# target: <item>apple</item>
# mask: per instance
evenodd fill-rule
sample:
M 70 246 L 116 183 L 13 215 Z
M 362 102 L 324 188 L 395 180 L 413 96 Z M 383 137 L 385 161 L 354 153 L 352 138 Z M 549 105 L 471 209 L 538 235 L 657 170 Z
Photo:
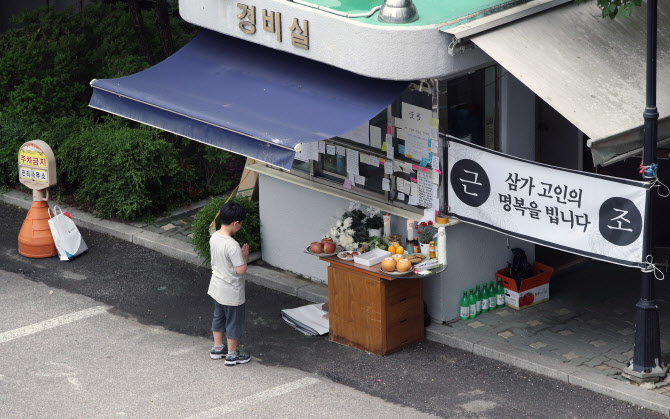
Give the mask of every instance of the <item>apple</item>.
M 327 242 L 323 243 L 323 249 L 324 253 L 334 253 L 336 249 L 336 244 L 331 241 L 329 242 Z
M 329 237 L 326 237 L 321 240 L 321 243 L 325 245 L 327 243 L 334 243 L 333 239 Z
M 323 252 L 324 245 L 320 242 L 312 242 L 310 246 L 310 249 L 312 253 L 319 254 Z

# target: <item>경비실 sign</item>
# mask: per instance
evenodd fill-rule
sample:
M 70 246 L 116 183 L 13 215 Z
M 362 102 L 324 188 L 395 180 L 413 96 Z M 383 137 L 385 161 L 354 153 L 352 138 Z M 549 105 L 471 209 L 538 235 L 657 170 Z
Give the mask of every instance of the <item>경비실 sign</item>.
M 449 137 L 448 141 L 448 215 L 463 221 L 491 229 L 517 238 L 593 258 L 628 266 L 644 267 L 646 255 L 644 249 L 644 217 L 651 183 L 618 178 L 554 167 L 517 158 Z

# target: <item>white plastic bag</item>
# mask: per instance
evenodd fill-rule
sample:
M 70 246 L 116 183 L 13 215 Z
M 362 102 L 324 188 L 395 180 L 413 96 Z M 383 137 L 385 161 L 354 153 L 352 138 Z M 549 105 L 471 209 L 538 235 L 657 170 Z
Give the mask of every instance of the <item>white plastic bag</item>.
M 50 218 L 48 221 L 49 226 L 61 261 L 68 261 L 81 254 L 88 249 L 80 233 L 75 224 L 68 214 L 63 212 L 59 206 L 54 206 L 53 213 L 53 218 L 50 211 Z

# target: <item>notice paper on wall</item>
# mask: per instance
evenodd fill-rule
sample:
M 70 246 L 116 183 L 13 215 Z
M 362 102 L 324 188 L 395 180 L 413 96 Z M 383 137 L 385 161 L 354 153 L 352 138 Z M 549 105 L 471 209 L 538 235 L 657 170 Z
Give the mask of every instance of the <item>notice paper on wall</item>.
M 369 134 L 370 136 L 369 124 L 368 120 L 365 123 L 358 127 L 357 127 L 350 131 L 339 136 L 344 139 L 346 139 L 368 146 L 370 145 Z
M 384 167 L 385 174 L 392 174 L 393 172 L 393 161 L 389 160 L 386 160 Z
M 434 154 L 433 153 L 432 159 L 431 166 L 433 169 L 438 170 L 440 169 L 439 164 L 439 156 L 437 156 Z
M 413 159 L 420 161 L 423 159 L 427 159 L 428 162 L 431 157 L 429 153 L 430 153 L 430 148 L 428 144 L 428 139 L 416 136 L 415 134 L 408 134 L 405 143 L 405 155 L 411 155 Z
M 357 184 L 361 185 L 365 185 L 365 180 L 366 180 L 364 176 L 356 175 L 355 178 L 354 182 Z
M 408 205 L 414 205 L 414 206 L 418 205 L 418 197 L 415 195 L 410 195 L 408 201 Z
M 404 193 L 398 192 L 397 195 L 397 199 L 401 201 L 404 201 L 406 197 Z
M 382 132 L 381 128 L 374 126 L 370 125 L 369 130 L 370 146 L 377 149 L 381 149 L 382 147 Z
M 418 198 L 418 184 L 414 182 L 409 182 L 410 186 L 410 195 L 413 196 L 417 196 Z
M 385 191 L 390 191 L 390 183 L 389 179 L 385 178 L 383 178 L 382 181 L 382 190 Z
M 326 147 L 326 151 L 328 155 L 335 155 L 335 151 L 336 149 L 334 145 L 327 145 Z
M 379 167 L 380 165 L 380 160 L 376 156 L 370 155 L 368 161 L 369 165 L 373 166 L 374 167 Z
M 345 156 L 346 154 L 346 148 L 343 146 L 337 145 L 336 148 L 336 154 L 341 156 Z
M 359 175 L 359 152 L 355 150 L 351 149 L 346 149 L 347 172 L 355 175 Z
M 433 203 L 432 194 L 433 190 L 432 177 L 430 173 L 419 171 L 417 175 L 417 186 L 418 192 L 419 206 L 426 208 L 431 208 Z
M 411 134 L 417 137 L 426 139 L 430 138 L 431 131 L 430 128 L 432 116 L 432 110 L 423 108 L 403 102 L 402 105 L 402 118 L 405 126 L 406 136 Z
M 386 143 L 387 159 L 393 159 L 394 157 L 394 152 L 392 136 L 391 134 L 386 134 Z
M 318 142 L 309 142 L 301 144 L 301 151 L 295 153 L 295 159 L 307 162 L 309 159 L 314 160 L 318 160 L 318 155 L 319 151 L 318 147 Z
M 367 164 L 369 163 L 369 155 L 362 153 L 359 152 L 359 159 L 360 163 Z
M 325 154 L 326 152 L 326 145 L 324 141 L 319 141 L 318 144 L 318 152 L 321 154 Z

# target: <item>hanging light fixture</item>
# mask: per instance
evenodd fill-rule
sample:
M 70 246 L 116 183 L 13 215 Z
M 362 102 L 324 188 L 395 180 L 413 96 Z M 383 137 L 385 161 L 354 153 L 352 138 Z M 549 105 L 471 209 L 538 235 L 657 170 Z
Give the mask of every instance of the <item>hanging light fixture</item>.
M 385 0 L 378 14 L 378 20 L 382 22 L 389 23 L 403 24 L 412 22 L 418 19 L 419 17 L 416 7 L 411 0 Z

